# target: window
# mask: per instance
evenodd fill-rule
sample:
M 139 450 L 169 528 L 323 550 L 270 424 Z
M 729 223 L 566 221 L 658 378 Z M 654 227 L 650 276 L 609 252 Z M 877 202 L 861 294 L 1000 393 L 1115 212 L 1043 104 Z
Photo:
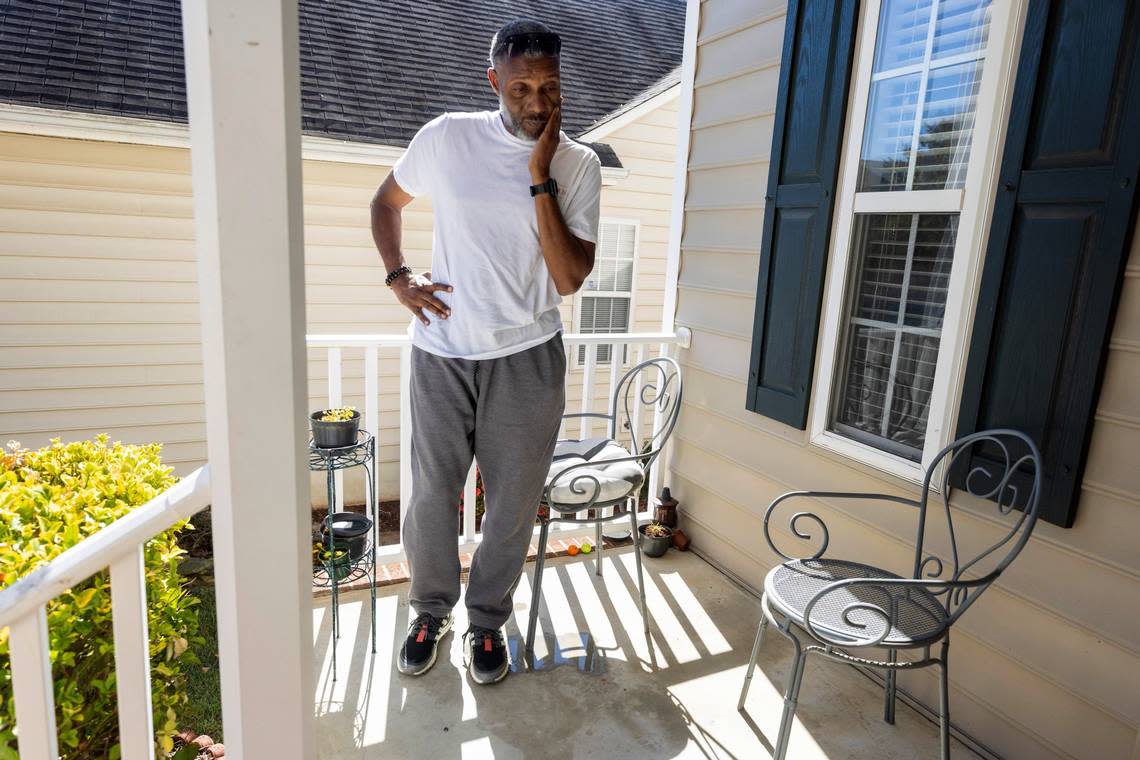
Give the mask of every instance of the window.
M 951 261 L 959 218 L 953 214 L 869 214 L 856 216 L 855 253 L 858 258 L 847 317 L 845 353 L 832 420 L 835 430 L 917 461 L 923 449 Z
M 635 221 L 604 220 L 600 222 L 593 270 L 580 291 L 577 331 L 581 333 L 629 333 L 630 326 L 638 227 Z M 608 364 L 611 358 L 611 345 L 598 345 L 596 358 L 598 364 Z M 586 346 L 580 345 L 577 354 L 577 365 L 585 365 Z
M 962 373 L 964 339 L 960 329 L 972 311 L 974 279 L 980 259 L 979 212 L 992 204 L 993 152 L 1001 139 L 995 127 L 1008 81 L 1008 4 L 981 0 L 885 0 L 867 3 L 856 51 L 856 64 L 838 187 L 833 243 L 823 321 L 823 342 L 812 415 L 813 442 L 904 476 L 917 479 L 923 465 L 948 439 L 952 379 Z

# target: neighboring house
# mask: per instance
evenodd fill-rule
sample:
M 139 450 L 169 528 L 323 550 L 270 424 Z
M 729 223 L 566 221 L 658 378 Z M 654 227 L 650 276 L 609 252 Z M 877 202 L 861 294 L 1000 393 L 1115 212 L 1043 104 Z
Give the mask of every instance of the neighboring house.
M 34 448 L 54 437 L 82 439 L 103 431 L 127 443 L 163 442 L 165 460 L 183 475 L 205 463 L 206 449 L 190 173 L 179 7 L 176 0 L 105 2 L 11 2 L 0 6 L 0 206 L 0 343 L 1 432 Z M 661 329 L 675 149 L 684 6 L 683 1 L 426 3 L 367 0 L 360 2 L 301 2 L 301 42 L 307 313 L 309 334 L 404 333 L 411 315 L 383 288 L 383 267 L 371 241 L 367 207 L 373 192 L 421 124 L 443 111 L 497 108 L 485 76 L 487 47 L 494 30 L 514 16 L 537 16 L 563 36 L 564 132 L 593 146 L 603 162 L 602 231 L 595 274 L 582 292 L 564 300 L 563 319 L 568 332 L 655 331 Z M 381 352 L 380 497 L 398 494 L 398 358 L 393 350 Z M 404 247 L 413 268 L 429 267 L 432 219 L 430 199 L 414 202 L 405 213 Z M 343 402 L 363 407 L 363 349 L 344 353 Z M 326 404 L 327 374 L 324 349 L 310 349 L 310 408 Z M 362 497 L 358 470 L 349 477 L 349 501 Z M 324 501 L 323 478 L 314 478 L 314 499 Z M 574 370 L 569 391 L 580 394 L 580 372 Z
M 1041 0 L 771 0 L 755 3 L 709 0 L 691 9 L 693 78 L 684 77 L 684 104 L 692 99 L 682 253 L 676 321 L 692 330 L 692 347 L 681 354 L 687 385 L 668 482 L 683 506 L 683 524 L 697 550 L 755 590 L 776 559 L 762 538 L 763 511 L 774 497 L 793 488 L 914 494 L 922 463 L 957 435 L 1000 425 L 1023 429 L 1040 443 L 1045 461 L 1042 518 L 1027 548 L 994 588 L 955 628 L 950 660 L 952 717 L 955 725 L 1006 758 L 1139 758 L 1140 713 L 1140 311 L 1140 248 L 1135 221 L 1137 172 L 1140 164 L 1140 4 L 1118 0 L 1090 3 Z M 833 551 L 909 574 L 913 563 L 914 512 L 895 503 L 864 506 L 824 499 L 815 506 L 830 525 Z M 999 536 L 994 504 L 954 494 L 959 540 L 978 549 Z M 931 669 L 903 673 L 901 683 L 928 705 L 937 705 L 936 674 Z

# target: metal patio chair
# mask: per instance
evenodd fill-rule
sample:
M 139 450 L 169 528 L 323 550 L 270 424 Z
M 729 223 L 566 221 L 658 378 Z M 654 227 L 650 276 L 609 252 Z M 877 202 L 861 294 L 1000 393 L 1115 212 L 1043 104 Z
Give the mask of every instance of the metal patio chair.
M 539 513 L 541 527 L 535 567 L 525 652 L 532 657 L 539 610 L 545 554 L 551 523 L 595 525 L 596 574 L 601 575 L 603 555 L 602 524 L 627 519 L 632 532 L 642 615 L 646 634 L 649 630 L 637 519 L 638 496 L 652 466 L 670 437 L 679 413 L 682 389 L 680 366 L 670 357 L 656 357 L 630 367 L 615 386 L 609 414 L 588 412 L 565 414 L 562 419 L 592 417 L 610 420 L 606 437 L 583 439 L 562 439 L 557 442 L 550 473 L 543 491 L 542 502 L 548 509 L 548 514 Z M 651 419 L 658 420 L 653 432 L 646 440 L 640 440 L 641 423 Z M 629 437 L 629 447 L 619 442 L 627 433 Z M 611 506 L 614 514 L 603 516 L 602 512 Z M 594 516 L 586 514 L 592 508 Z
M 783 714 L 772 758 L 784 759 L 807 656 L 815 653 L 832 660 L 885 670 L 885 721 L 894 724 L 897 671 L 937 666 L 939 670 L 941 759 L 949 758 L 948 648 L 951 627 L 1017 556 L 1029 538 L 1037 518 L 1041 485 L 1041 457 L 1034 443 L 1023 433 L 1005 429 L 979 432 L 962 438 L 940 451 L 927 470 L 919 500 L 883 494 L 799 491 L 785 494 L 772 501 L 764 516 L 764 536 L 772 550 L 786 560 L 767 573 L 761 603 L 762 615 L 737 708 L 742 711 L 766 627 L 771 623 L 794 644 L 795 656 L 786 687 Z M 917 507 L 917 529 L 912 577 L 904 578 L 856 559 L 824 559 L 830 533 L 822 519 L 810 511 L 797 511 L 789 518 L 788 529 L 795 538 L 821 544 L 814 554 L 798 560 L 777 549 L 770 530 L 774 510 L 785 501 L 803 497 L 889 501 Z M 996 500 L 999 517 L 1008 517 L 1009 531 L 971 559 L 963 561 L 954 527 L 948 473 L 955 467 L 968 468 L 964 490 L 978 497 Z M 934 493 L 943 504 L 930 513 L 932 521 L 945 525 L 948 550 L 942 558 L 925 548 L 929 499 Z M 899 649 L 920 651 L 919 659 L 898 658 Z M 884 651 L 886 659 L 871 659 L 866 650 Z M 941 645 L 938 657 L 930 655 L 934 645 Z M 981 459 L 957 461 L 978 453 Z

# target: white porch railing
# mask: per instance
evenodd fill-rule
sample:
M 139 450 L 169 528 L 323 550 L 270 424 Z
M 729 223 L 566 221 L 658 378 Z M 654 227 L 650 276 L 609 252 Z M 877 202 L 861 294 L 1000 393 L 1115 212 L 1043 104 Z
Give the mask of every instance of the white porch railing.
M 206 507 L 210 501 L 209 468 L 205 465 L 163 493 L 57 556 L 54 560 L 0 592 L 0 628 L 9 626 L 9 646 L 20 756 L 27 758 L 58 758 L 58 748 L 46 611 L 47 602 L 103 569 L 110 568 L 117 699 L 122 760 L 150 760 L 154 755 L 150 668 L 143 546 L 147 541 Z
M 363 351 L 363 428 L 376 436 L 373 478 L 375 495 L 381 493 L 380 450 L 385 435 L 397 438 L 399 446 L 399 484 L 401 529 L 412 489 L 410 457 L 411 424 L 409 390 L 411 343 L 407 334 L 375 334 L 371 335 L 309 335 L 306 340 L 309 348 L 323 348 L 327 350 L 328 404 L 331 408 L 343 404 L 343 364 L 347 352 Z M 607 408 L 622 374 L 629 368 L 649 358 L 672 355 L 677 347 L 688 347 L 689 329 L 681 328 L 674 332 L 564 334 L 563 340 L 567 353 L 567 412 L 592 410 L 596 403 Z M 380 349 L 399 349 L 399 430 L 386 432 L 379 427 L 380 369 Z M 477 527 L 474 507 L 463 509 L 463 523 L 457 537 L 461 551 L 472 552 L 482 539 Z M 642 420 L 640 404 L 634 411 L 634 429 L 651 434 L 658 432 L 662 421 L 658 412 L 650 420 Z M 584 438 L 593 435 L 596 418 L 582 417 L 575 430 L 563 429 L 563 435 Z M 665 457 L 661 455 L 650 470 L 648 488 L 650 499 L 657 492 Z M 377 547 L 382 561 L 397 562 L 404 558 L 402 544 Z M 469 472 L 463 497 L 464 505 L 475 505 L 476 461 Z M 573 526 L 558 526 L 560 537 L 571 537 L 589 532 Z M 598 362 L 598 346 L 610 346 L 610 361 L 604 365 Z M 343 481 L 337 481 L 335 509 L 343 508 Z M 603 397 L 597 381 L 601 371 L 609 373 Z M 572 379 L 581 376 L 581 392 L 573 396 L 570 388 Z M 578 365 L 579 346 L 584 346 L 584 364 Z

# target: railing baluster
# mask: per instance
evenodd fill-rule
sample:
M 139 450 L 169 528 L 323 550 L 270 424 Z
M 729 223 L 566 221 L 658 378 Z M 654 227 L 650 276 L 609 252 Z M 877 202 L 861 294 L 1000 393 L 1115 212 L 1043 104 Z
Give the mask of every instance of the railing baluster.
M 58 758 L 58 745 L 46 613 L 46 606 L 40 605 L 35 610 L 13 622 L 10 627 L 9 646 L 16 714 L 19 753 L 24 758 Z
M 596 362 L 597 348 L 597 343 L 587 343 L 586 348 L 585 365 L 583 374 L 582 389 L 582 395 L 580 401 L 580 411 L 584 413 L 592 411 L 591 407 L 594 393 L 594 370 Z M 592 426 L 592 419 L 588 417 L 580 417 L 580 439 L 588 439 Z
M 618 378 L 618 371 L 621 363 L 618 354 L 619 349 L 624 350 L 624 344 L 612 343 L 610 346 L 610 368 L 606 401 L 607 405 L 612 405 L 613 400 Z M 615 428 L 614 433 L 615 440 L 618 439 L 620 431 Z M 612 409 L 607 408 L 604 413 L 610 413 Z M 618 424 L 616 417 L 613 424 Z
M 342 406 L 342 350 L 337 347 L 329 347 L 328 352 L 328 409 Z M 335 504 L 328 505 L 329 511 L 341 511 L 343 504 L 343 470 L 338 470 L 334 473 L 335 485 Z
M 664 390 L 660 387 L 664 382 L 664 371 L 656 374 L 659 386 L 657 390 L 658 399 L 654 406 L 651 437 L 655 446 L 659 444 L 656 439 L 661 428 L 662 414 L 662 400 L 659 395 Z M 647 512 L 656 494 L 661 477 L 662 457 L 660 453 L 650 469 L 647 499 Z M 668 355 L 668 344 L 660 343 L 658 349 L 658 357 L 664 357 Z M 668 392 L 673 393 L 676 389 L 670 388 Z
M 379 358 L 377 345 L 370 345 L 365 348 L 364 387 L 364 427 L 374 438 L 374 456 L 371 463 L 373 488 L 372 493 L 373 503 L 366 505 L 366 514 L 372 517 L 379 497 L 380 487 L 379 478 L 380 444 L 379 411 L 379 375 L 378 366 Z M 365 498 L 369 496 L 366 482 L 364 492 Z
M 619 353 L 619 349 L 624 353 L 625 344 L 610 343 L 610 369 L 606 397 L 606 403 L 608 407 L 604 412 L 608 414 L 613 412 L 613 401 L 618 379 L 618 371 L 621 363 Z M 620 431 L 616 426 L 621 423 L 616 414 L 611 424 L 613 428 L 613 436 L 615 441 L 620 441 Z M 599 517 L 610 517 L 614 512 L 614 508 L 607 507 L 600 510 Z
M 477 462 L 473 461 L 465 482 L 464 490 L 463 537 L 466 542 L 473 541 L 476 534 L 475 522 L 476 516 L 476 472 Z
M 594 371 L 597 359 L 597 343 L 590 342 L 585 344 L 585 365 L 583 370 L 582 383 L 579 411 L 583 413 L 591 412 L 594 393 Z M 586 439 L 591 435 L 593 418 L 584 416 L 580 418 L 579 439 Z M 567 523 L 558 525 L 558 529 L 562 531 L 572 530 L 575 526 Z M 588 490 L 594 487 L 587 481 L 583 481 L 582 486 Z
M 567 372 L 565 373 L 564 384 L 566 404 L 567 411 L 569 410 L 570 394 L 570 379 L 577 353 L 577 348 L 575 343 L 567 341 L 564 345 L 566 356 L 566 362 Z M 559 432 L 559 438 L 566 437 L 568 438 L 570 434 L 568 424 L 564 421 L 560 423 Z
M 643 372 L 639 372 L 633 379 L 633 387 L 629 394 L 632 407 L 632 421 L 631 440 L 637 443 L 638 451 L 642 451 L 641 444 L 641 407 L 640 398 Z M 640 364 L 645 360 L 645 344 L 641 342 L 638 346 L 635 366 Z M 622 402 L 621 411 L 624 412 L 624 402 Z
M 401 545 L 403 542 L 403 529 L 412 493 L 411 460 L 411 423 L 410 402 L 411 344 L 403 344 L 400 348 L 400 419 L 399 423 L 400 489 L 400 511 Z
M 116 682 L 122 760 L 154 760 L 154 746 L 146 592 L 142 544 L 110 564 Z

